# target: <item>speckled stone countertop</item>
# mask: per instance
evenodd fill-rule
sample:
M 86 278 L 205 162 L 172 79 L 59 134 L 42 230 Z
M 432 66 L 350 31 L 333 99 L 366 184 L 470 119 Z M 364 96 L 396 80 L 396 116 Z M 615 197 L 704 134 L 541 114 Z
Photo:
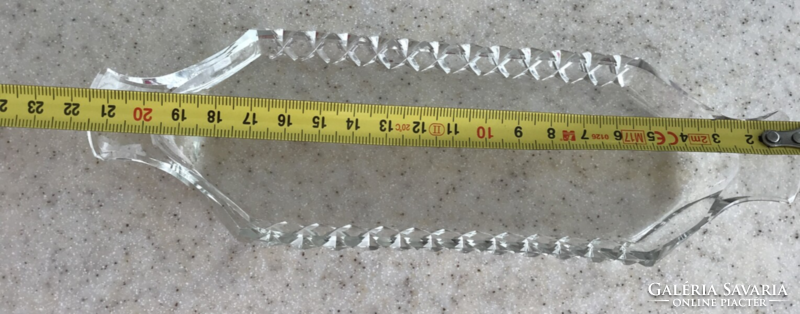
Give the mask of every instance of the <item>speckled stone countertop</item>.
M 674 309 L 648 295 L 649 284 L 682 285 L 764 284 L 785 286 L 788 296 L 766 307 L 737 309 L 742 312 L 796 312 L 800 296 L 800 234 L 795 205 L 755 203 L 741 205 L 723 214 L 653 267 L 627 266 L 617 262 L 591 263 L 582 259 L 559 260 L 548 256 L 525 258 L 519 256 L 416 251 L 298 250 L 237 242 L 212 214 L 212 205 L 192 190 L 159 171 L 134 164 L 99 162 L 92 156 L 84 133 L 0 128 L 0 313 L 60 312 L 290 312 L 313 313 L 455 312 L 652 313 L 696 311 L 727 312 L 732 308 Z M 774 110 L 796 113 L 800 92 L 800 64 L 798 39 L 800 21 L 795 2 L 732 6 L 728 3 L 686 4 L 682 3 L 562 2 L 555 6 L 529 2 L 477 1 L 438 4 L 426 1 L 386 1 L 288 2 L 241 4 L 200 0 L 171 3 L 126 2 L 54 3 L 39 1 L 10 1 L 0 4 L 0 83 L 87 87 L 97 72 L 108 67 L 133 75 L 151 75 L 176 70 L 205 58 L 238 37 L 246 29 L 257 27 L 331 30 L 466 42 L 492 40 L 530 46 L 620 53 L 641 57 L 666 70 L 694 96 L 720 112 L 736 117 L 755 116 Z

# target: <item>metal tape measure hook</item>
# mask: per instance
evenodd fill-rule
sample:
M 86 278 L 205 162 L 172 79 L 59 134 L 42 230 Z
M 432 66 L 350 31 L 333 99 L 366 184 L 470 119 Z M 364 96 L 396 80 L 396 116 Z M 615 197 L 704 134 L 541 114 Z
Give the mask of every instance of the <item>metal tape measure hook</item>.
M 787 147 L 800 148 L 800 129 L 794 129 L 796 130 L 784 131 L 780 131 L 770 130 L 764 131 L 760 137 L 761 141 L 766 145 L 770 147 Z

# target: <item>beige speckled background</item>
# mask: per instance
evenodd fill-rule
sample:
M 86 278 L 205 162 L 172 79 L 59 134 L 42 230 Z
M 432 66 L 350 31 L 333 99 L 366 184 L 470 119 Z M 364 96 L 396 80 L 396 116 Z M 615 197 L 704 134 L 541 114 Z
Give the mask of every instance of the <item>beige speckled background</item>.
M 772 303 L 769 307 L 737 309 L 742 312 L 796 312 L 800 274 L 800 236 L 795 205 L 753 203 L 736 207 L 718 218 L 652 268 L 611 263 L 594 264 L 584 260 L 412 251 L 341 251 L 270 248 L 236 242 L 211 213 L 211 205 L 191 189 L 156 170 L 135 164 L 98 162 L 91 156 L 83 133 L 6 129 L 0 131 L 0 312 L 244 312 L 360 313 L 387 312 L 546 312 L 563 313 L 731 311 L 723 308 L 687 309 L 652 302 L 646 287 L 653 282 L 668 284 L 785 284 L 789 302 Z M 800 90 L 800 60 L 797 56 L 800 21 L 795 3 L 764 3 L 733 7 L 727 2 L 634 4 L 602 1 L 547 4 L 531 2 L 475 1 L 452 2 L 404 1 L 283 2 L 244 4 L 211 1 L 171 2 L 99 1 L 72 3 L 10 1 L 0 4 L 0 83 L 87 87 L 98 71 L 110 67 L 135 76 L 167 73 L 203 59 L 253 27 L 332 30 L 482 43 L 486 40 L 532 46 L 620 53 L 641 57 L 666 70 L 692 94 L 719 111 L 736 117 L 755 116 L 777 109 L 796 114 Z

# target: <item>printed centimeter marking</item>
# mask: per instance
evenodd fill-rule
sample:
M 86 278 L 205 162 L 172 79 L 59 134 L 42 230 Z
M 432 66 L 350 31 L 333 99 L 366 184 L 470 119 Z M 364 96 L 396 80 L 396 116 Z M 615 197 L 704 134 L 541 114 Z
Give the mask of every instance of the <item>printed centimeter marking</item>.
M 158 93 L 17 85 L 0 85 L 0 126 L 10 127 L 176 135 L 380 145 L 538 150 L 627 150 L 717 152 L 752 154 L 800 154 L 800 149 L 782 147 L 769 148 L 760 141 L 760 135 L 766 130 L 786 131 L 800 128 L 800 122 L 721 120 L 604 116 L 450 108 L 334 103 L 324 102 Z

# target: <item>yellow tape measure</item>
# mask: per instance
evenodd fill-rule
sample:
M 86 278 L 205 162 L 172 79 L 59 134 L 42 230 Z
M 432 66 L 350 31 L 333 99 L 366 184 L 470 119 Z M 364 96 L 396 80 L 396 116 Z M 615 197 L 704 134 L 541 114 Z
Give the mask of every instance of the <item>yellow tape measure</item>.
M 800 122 L 719 120 L 602 116 L 471 109 L 356 104 L 214 96 L 11 85 L 0 85 L 0 126 L 11 127 L 177 135 L 381 145 L 539 150 L 629 150 L 719 152 L 754 154 L 800 154 L 791 138 L 800 141 Z

